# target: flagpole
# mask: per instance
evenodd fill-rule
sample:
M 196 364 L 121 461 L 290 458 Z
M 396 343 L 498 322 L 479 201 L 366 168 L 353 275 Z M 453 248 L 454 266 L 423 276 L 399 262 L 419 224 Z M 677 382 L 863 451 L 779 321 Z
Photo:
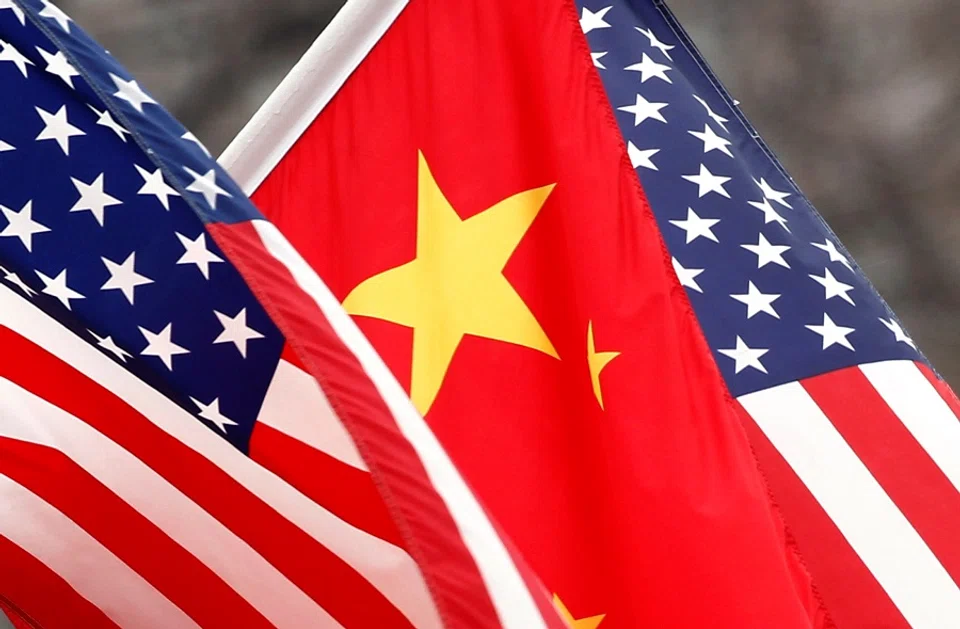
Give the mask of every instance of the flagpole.
M 382 0 L 374 3 L 363 0 L 349 0 L 275 90 L 219 157 L 219 163 L 230 173 L 246 194 L 251 195 L 319 114 L 390 26 L 407 4 L 409 0 Z

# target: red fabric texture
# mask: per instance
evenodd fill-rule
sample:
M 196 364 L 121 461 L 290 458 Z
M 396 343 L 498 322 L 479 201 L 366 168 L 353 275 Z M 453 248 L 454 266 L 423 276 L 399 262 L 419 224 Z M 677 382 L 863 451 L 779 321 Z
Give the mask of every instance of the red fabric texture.
M 740 421 L 681 288 L 585 48 L 572 3 L 541 0 L 522 2 L 458 2 L 414 0 L 252 198 L 342 300 L 365 279 L 413 260 L 417 254 L 418 151 L 422 151 L 441 190 L 464 221 L 518 192 L 557 184 L 502 272 L 548 335 L 560 359 L 521 346 L 468 335 L 458 346 L 427 420 L 466 477 L 541 578 L 577 618 L 606 614 L 601 628 L 672 627 L 822 627 L 826 621 L 769 497 Z M 360 316 L 358 322 L 403 384 L 411 382 L 411 328 Z M 601 374 L 605 411 L 594 397 L 587 360 L 587 328 L 592 321 L 598 351 L 621 352 Z
M 369 474 L 340 461 L 261 422 L 255 425 L 250 442 L 250 457 L 285 480 L 315 502 L 350 524 L 397 546 L 404 547 L 402 538 Z

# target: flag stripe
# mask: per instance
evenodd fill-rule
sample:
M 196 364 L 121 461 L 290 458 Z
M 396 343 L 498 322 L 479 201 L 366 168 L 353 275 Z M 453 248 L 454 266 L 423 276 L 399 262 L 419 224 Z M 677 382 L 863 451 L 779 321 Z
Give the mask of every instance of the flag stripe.
M 121 445 L 211 514 L 302 589 L 331 614 L 347 623 L 388 623 L 401 628 L 405 622 L 401 614 L 372 586 L 338 557 L 313 540 L 254 497 L 223 472 L 195 453 L 188 450 L 144 420 L 141 416 L 96 384 L 10 331 L 0 328 L 0 342 L 17 356 L 16 361 L 0 361 L 0 373 L 68 412 L 83 419 L 109 438 Z M 363 606 L 352 605 L 351 600 L 358 597 L 366 602 Z
M 75 369 L 82 368 L 85 374 L 125 402 L 162 430 L 204 457 L 360 573 L 409 618 L 416 618 L 419 610 L 433 608 L 416 564 L 404 551 L 343 522 L 272 473 L 249 459 L 166 398 L 107 357 L 0 284 L 0 325 L 6 325 Z M 297 561 L 302 570 L 312 571 L 316 578 L 322 578 L 313 566 L 307 565 L 300 556 Z M 286 543 L 286 533 L 278 538 L 278 543 Z
M 960 488 L 960 422 L 943 399 L 912 361 L 888 361 L 859 366 L 862 371 L 921 446 L 936 463 L 956 488 Z
M 4 400 L 7 415 L 0 424 L 0 435 L 54 448 L 60 450 L 201 561 L 274 624 L 280 627 L 292 627 L 329 622 L 331 627 L 337 626 L 326 612 L 248 545 L 140 460 L 78 418 L 4 379 L 0 379 L 0 399 Z
M 942 626 L 943 618 L 960 618 L 960 592 L 946 571 L 921 538 L 802 386 L 795 382 L 741 396 L 740 402 L 827 512 L 914 629 L 931 629 Z
M 280 360 L 258 416 L 257 421 L 304 443 L 360 470 L 367 469 L 351 438 L 337 417 L 316 381 L 302 369 L 286 360 Z
M 250 443 L 250 457 L 280 476 L 307 496 L 350 524 L 397 546 L 403 546 L 402 538 L 369 474 L 339 461 L 318 450 L 267 425 L 259 423 L 255 426 Z
M 838 627 L 861 629 L 861 609 L 870 608 L 885 629 L 910 629 L 906 620 L 840 531 L 811 493 L 742 405 L 737 402 L 737 409 L 766 479 L 789 532 L 795 541 L 804 564 L 812 574 L 822 575 L 816 584 L 825 607 Z
M 0 571 L 0 590 L 16 608 L 10 614 L 16 624 L 20 614 L 31 624 L 23 625 L 35 629 L 63 629 L 81 627 L 85 629 L 106 629 L 118 626 L 99 609 L 70 586 L 59 574 L 4 536 L 0 534 L 0 555 L 3 559 L 3 565 Z
M 960 496 L 947 478 L 914 439 L 860 369 L 853 368 L 840 370 L 802 381 L 803 386 L 871 473 L 921 536 L 956 582 L 960 576 L 960 548 L 955 544 L 956 532 L 953 514 L 960 512 Z
M 119 626 L 141 629 L 162 629 L 199 627 L 191 619 L 134 571 L 68 518 L 31 492 L 4 476 L 0 475 L 0 534 L 38 559 L 59 575 L 81 595 L 99 608 Z
M 270 623 L 198 560 L 175 543 L 164 533 L 61 453 L 50 448 L 0 437 L 0 473 L 36 495 L 74 522 L 142 577 L 201 626 L 271 627 Z

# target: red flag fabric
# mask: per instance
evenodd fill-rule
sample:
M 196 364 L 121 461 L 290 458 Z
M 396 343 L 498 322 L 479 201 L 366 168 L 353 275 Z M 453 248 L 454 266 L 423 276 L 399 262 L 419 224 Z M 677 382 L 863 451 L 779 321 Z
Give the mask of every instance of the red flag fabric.
M 373 342 L 467 478 L 552 592 L 561 612 L 578 628 L 691 627 L 825 627 L 827 620 L 760 474 L 736 405 L 726 388 L 674 269 L 592 63 L 573 3 L 539 0 L 520 3 L 413 0 L 372 8 L 348 4 L 326 41 L 350 40 L 339 47 L 317 46 L 291 76 L 298 89 L 281 89 L 223 159 L 263 212 L 287 235 Z M 350 24 L 367 37 L 344 38 Z

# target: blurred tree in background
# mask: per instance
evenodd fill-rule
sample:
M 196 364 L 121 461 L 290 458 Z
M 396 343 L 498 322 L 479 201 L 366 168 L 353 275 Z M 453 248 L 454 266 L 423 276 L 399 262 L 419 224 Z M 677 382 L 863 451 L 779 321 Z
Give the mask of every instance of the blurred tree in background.
M 960 4 L 953 0 L 673 0 L 669 2 L 711 64 L 812 202 L 823 214 L 934 363 L 955 386 L 960 386 L 960 269 L 960 215 L 960 36 Z M 60 5 L 95 36 L 216 153 L 226 146 L 340 7 L 341 0 L 60 0 Z

